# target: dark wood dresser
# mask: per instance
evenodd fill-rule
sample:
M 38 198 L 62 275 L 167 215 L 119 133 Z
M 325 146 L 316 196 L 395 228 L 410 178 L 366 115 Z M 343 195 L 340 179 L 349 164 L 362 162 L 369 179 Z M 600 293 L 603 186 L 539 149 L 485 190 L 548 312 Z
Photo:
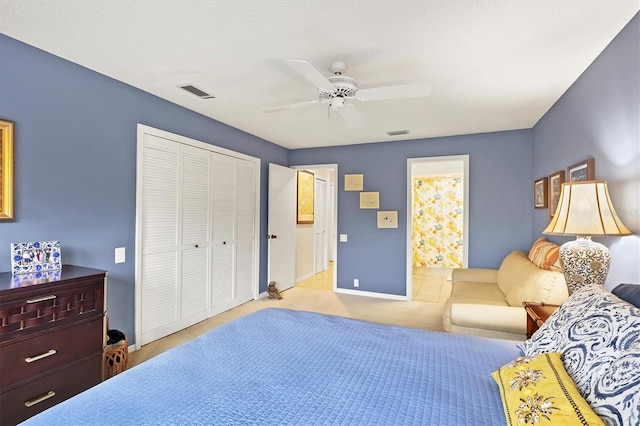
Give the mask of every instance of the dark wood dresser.
M 9 272 L 0 273 L 0 425 L 14 425 L 101 382 L 103 378 L 103 350 L 106 338 L 105 310 L 106 306 L 106 271 L 70 265 L 64 265 L 62 269 L 38 274 L 13 275 Z

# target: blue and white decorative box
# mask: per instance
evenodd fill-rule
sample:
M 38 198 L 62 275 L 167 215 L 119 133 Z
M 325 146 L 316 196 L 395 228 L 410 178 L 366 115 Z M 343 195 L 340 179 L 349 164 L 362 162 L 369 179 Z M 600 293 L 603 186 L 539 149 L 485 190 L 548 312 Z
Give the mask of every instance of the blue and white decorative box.
M 62 268 L 60 249 L 60 241 L 41 241 L 35 242 L 11 243 L 11 252 L 12 274 L 18 274 L 40 272 L 52 270 L 58 270 Z

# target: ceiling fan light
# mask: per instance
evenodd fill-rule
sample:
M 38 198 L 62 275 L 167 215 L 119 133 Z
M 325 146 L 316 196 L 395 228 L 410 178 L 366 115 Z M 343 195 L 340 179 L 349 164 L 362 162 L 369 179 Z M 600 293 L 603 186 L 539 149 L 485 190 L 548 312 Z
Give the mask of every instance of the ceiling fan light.
M 338 110 L 344 107 L 344 98 L 340 97 L 334 97 L 331 101 L 330 105 L 333 110 Z

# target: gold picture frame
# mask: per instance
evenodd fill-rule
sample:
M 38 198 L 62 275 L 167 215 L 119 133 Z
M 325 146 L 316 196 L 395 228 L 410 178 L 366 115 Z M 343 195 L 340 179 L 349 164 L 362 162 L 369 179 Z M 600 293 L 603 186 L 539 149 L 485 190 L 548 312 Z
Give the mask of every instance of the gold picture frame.
M 308 171 L 300 170 L 297 173 L 297 224 L 314 224 L 314 197 L 315 177 L 313 173 Z
M 0 220 L 13 220 L 13 176 L 14 172 L 13 168 L 14 162 L 13 154 L 14 134 L 14 123 L 9 121 L 0 120 Z

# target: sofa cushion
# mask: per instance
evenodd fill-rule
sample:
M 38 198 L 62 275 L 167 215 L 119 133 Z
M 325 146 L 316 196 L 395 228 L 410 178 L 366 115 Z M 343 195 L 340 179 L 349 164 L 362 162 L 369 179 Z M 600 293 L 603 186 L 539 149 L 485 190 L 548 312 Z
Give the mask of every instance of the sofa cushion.
M 546 240 L 544 237 L 539 237 L 533 244 L 528 255 L 528 259 L 539 268 L 544 269 L 561 272 L 561 268 L 559 254 L 559 246 Z
M 445 307 L 443 313 L 443 329 L 448 332 L 452 330 L 452 326 L 455 321 L 452 314 L 452 306 L 455 304 L 466 304 L 470 305 L 475 304 L 480 304 L 488 307 L 503 306 L 501 307 L 508 306 L 504 300 L 489 299 L 475 298 L 473 293 L 469 295 L 450 297 L 445 304 Z
M 511 306 L 521 306 L 523 301 L 553 304 L 561 304 L 568 296 L 568 291 L 563 273 L 541 269 L 529 261 L 528 257 L 524 252 L 517 250 L 508 255 L 503 261 L 498 272 L 498 286 L 505 295 L 506 302 Z
M 500 301 L 502 304 L 506 304 L 504 294 L 501 292 L 496 283 L 472 282 L 464 282 L 456 282 L 452 284 L 452 288 L 450 298 L 465 297 L 470 297 L 474 299 L 488 299 Z

